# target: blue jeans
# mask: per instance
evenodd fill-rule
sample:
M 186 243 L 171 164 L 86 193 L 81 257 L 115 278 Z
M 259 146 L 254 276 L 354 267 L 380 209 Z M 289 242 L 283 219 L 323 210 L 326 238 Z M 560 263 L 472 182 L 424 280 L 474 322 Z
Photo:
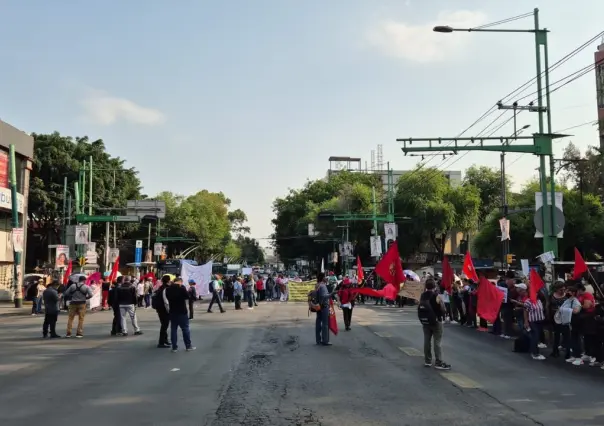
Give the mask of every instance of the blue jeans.
M 325 343 L 329 343 L 329 306 L 322 306 L 320 311 L 316 313 L 315 331 L 316 343 L 318 344 Z
M 538 347 L 542 325 L 541 323 L 530 322 L 529 324 L 530 330 L 529 334 L 530 340 L 530 350 L 531 354 L 536 356 L 539 355 L 539 349 Z
M 187 313 L 181 314 L 170 314 L 171 340 L 172 345 L 172 349 L 175 350 L 178 348 L 177 342 L 178 338 L 178 328 L 180 327 L 182 331 L 183 338 L 186 348 L 190 348 L 191 344 L 189 324 L 189 319 Z

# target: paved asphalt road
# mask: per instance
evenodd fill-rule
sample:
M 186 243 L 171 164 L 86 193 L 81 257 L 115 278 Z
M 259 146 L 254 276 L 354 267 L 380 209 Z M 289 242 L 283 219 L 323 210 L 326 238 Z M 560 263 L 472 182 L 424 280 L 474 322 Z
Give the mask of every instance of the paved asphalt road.
M 352 330 L 333 338 L 333 347 L 314 346 L 314 317 L 308 318 L 305 304 L 266 303 L 252 311 L 235 312 L 230 305 L 226 314 L 205 314 L 201 306 L 192 325 L 193 339 L 198 351 L 177 353 L 155 348 L 157 321 L 151 309 L 138 311 L 145 335 L 137 337 L 109 338 L 110 312 L 88 315 L 83 340 L 42 341 L 40 337 L 41 318 L 0 318 L 0 426 L 41 424 L 48 426 L 72 424 L 99 425 L 213 425 L 218 426 L 247 425 L 261 426 L 280 425 L 450 425 L 604 425 L 604 406 L 601 399 L 604 370 L 572 367 L 555 362 L 538 363 L 511 351 L 511 343 L 454 325 L 446 326 L 444 346 L 446 359 L 455 368 L 447 374 L 424 368 L 421 359 L 422 334 L 413 310 L 368 306 L 355 309 Z M 66 317 L 61 316 L 59 325 L 63 331 Z

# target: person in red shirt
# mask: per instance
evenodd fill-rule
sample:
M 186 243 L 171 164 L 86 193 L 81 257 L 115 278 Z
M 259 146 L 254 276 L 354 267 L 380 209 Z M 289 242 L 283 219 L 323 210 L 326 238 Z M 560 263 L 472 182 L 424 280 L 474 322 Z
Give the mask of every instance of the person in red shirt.
M 341 308 L 343 312 L 344 320 L 345 327 L 346 331 L 350 331 L 351 327 L 352 312 L 354 305 L 354 301 L 355 295 L 352 289 L 350 278 L 346 277 L 342 282 L 338 291 L 337 292 L 337 297 Z
M 584 284 L 581 283 L 576 286 L 577 290 L 577 298 L 581 304 L 580 325 L 580 330 L 583 335 L 585 354 L 582 360 L 585 362 L 589 362 L 591 366 L 596 366 L 600 357 L 598 346 L 597 326 L 595 318 L 595 299 L 592 293 L 587 292 Z
M 264 282 L 260 276 L 259 276 L 257 281 L 256 284 L 256 288 L 258 295 L 258 300 L 261 301 L 265 300 L 265 295 Z

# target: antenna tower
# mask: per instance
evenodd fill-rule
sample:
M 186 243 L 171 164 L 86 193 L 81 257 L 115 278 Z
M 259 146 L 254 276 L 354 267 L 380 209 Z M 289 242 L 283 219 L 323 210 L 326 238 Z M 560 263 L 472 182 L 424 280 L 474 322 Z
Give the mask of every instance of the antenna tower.
M 375 150 L 371 150 L 371 161 L 370 166 L 371 164 L 371 169 L 370 169 L 372 172 L 376 170 L 375 152 Z
M 380 171 L 384 170 L 383 169 L 384 162 L 383 161 L 383 148 L 382 144 L 378 144 L 377 149 L 377 169 Z

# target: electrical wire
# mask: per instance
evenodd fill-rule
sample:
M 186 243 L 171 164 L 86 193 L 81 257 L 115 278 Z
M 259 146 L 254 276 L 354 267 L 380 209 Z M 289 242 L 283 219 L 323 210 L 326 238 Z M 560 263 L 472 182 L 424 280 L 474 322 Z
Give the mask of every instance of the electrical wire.
M 487 24 L 471 28 L 472 30 L 483 29 L 489 28 L 495 26 L 500 25 L 518 20 L 533 16 L 535 12 L 527 12 L 527 13 L 519 15 L 514 17 L 508 18 L 502 20 Z

